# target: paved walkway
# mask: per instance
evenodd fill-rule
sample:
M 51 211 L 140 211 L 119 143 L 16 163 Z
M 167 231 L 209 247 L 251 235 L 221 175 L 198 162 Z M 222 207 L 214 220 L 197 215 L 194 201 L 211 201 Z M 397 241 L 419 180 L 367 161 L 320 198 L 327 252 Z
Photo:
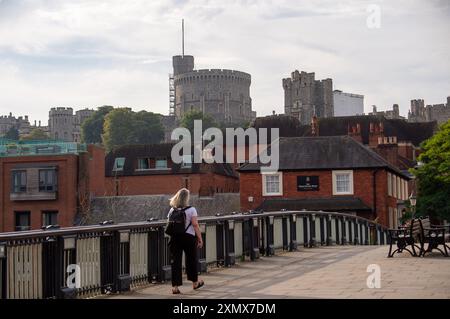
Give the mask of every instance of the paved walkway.
M 309 249 L 302 249 L 297 252 L 283 253 L 270 257 L 262 257 L 258 262 L 243 262 L 231 268 L 214 269 L 201 277 L 205 280 L 205 286 L 198 291 L 193 291 L 190 281 L 180 288 L 182 295 L 172 296 L 170 285 L 166 284 L 151 285 L 126 294 L 112 297 L 113 298 L 198 298 L 206 299 L 211 298 L 315 298 L 450 298 L 450 258 L 445 258 L 437 254 L 433 254 L 423 258 L 414 258 L 406 253 L 387 259 L 388 246 L 334 246 Z M 378 264 L 381 268 L 381 288 L 368 289 L 366 282 L 368 275 L 367 266 L 371 264 Z

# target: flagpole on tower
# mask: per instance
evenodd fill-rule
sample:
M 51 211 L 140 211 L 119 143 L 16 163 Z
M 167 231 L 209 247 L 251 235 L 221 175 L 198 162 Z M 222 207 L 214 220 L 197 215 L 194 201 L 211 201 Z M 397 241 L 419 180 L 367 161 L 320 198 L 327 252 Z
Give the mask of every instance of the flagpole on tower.
M 184 59 L 184 19 L 182 19 L 182 56 Z

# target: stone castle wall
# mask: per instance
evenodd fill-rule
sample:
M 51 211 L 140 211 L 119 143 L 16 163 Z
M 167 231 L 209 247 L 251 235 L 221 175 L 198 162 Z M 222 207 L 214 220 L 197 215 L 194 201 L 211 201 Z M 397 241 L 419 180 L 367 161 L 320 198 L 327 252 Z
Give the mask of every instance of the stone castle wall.
M 313 73 L 294 71 L 291 75 L 291 77 L 283 79 L 282 83 L 284 91 L 285 101 L 285 114 L 298 118 L 302 124 L 310 124 L 313 116 L 322 117 L 332 117 L 334 113 L 333 88 L 332 79 L 315 80 L 315 74 Z

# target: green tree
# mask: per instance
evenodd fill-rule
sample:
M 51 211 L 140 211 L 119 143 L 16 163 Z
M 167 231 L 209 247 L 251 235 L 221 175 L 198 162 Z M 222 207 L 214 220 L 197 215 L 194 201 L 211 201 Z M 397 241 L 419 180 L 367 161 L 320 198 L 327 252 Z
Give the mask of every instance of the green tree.
M 211 127 L 217 127 L 217 124 L 211 116 L 207 114 L 203 114 L 203 112 L 198 110 L 192 110 L 186 113 L 185 113 L 181 120 L 180 125 L 185 128 L 187 128 L 193 135 L 194 125 L 194 120 L 202 120 L 202 127 L 203 131 Z
M 93 144 L 98 143 L 102 143 L 102 137 L 104 125 L 105 116 L 114 109 L 113 106 L 101 106 L 87 119 L 83 123 L 81 127 L 81 135 L 83 143 L 91 143 Z
M 150 112 L 143 111 L 136 113 L 128 108 L 117 108 L 107 114 L 105 119 L 102 138 L 103 140 L 103 144 L 108 152 L 116 146 L 138 144 L 150 144 L 159 143 L 164 136 L 164 130 L 158 115 Z
M 418 183 L 417 213 L 421 215 L 428 215 L 440 219 L 450 220 L 450 120 L 441 126 L 436 134 L 422 144 L 422 152 L 418 159 L 421 164 L 416 169 L 412 169 L 412 173 L 416 176 Z
M 133 134 L 132 138 L 132 142 L 136 144 L 153 144 L 161 142 L 164 137 L 164 128 L 161 123 L 160 116 L 154 113 L 145 111 L 141 111 L 137 113 L 134 113 Z
M 12 140 L 19 140 L 19 132 L 17 128 L 15 127 L 11 127 L 4 136 L 4 138 Z
M 48 140 L 50 139 L 49 135 L 39 128 L 35 128 L 30 133 L 30 134 L 26 135 L 21 139 L 23 140 Z

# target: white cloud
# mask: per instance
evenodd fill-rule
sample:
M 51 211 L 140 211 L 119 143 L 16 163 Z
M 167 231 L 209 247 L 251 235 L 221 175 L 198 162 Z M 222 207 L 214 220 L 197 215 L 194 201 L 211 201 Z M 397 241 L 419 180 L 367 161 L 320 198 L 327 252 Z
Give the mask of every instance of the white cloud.
M 168 111 L 168 75 L 171 71 L 171 56 L 180 53 L 180 19 L 186 18 L 186 53 L 195 56 L 197 68 L 232 68 L 252 73 L 251 93 L 255 109 L 260 114 L 283 111 L 283 94 L 280 80 L 295 69 L 316 72 L 316 78 L 333 78 L 335 88 L 365 95 L 366 112 L 375 103 L 381 110 L 398 103 L 403 114 L 407 113 L 410 98 L 423 98 L 429 103 L 442 103 L 450 92 L 450 62 L 448 58 L 450 29 L 448 1 L 393 0 L 297 1 L 251 1 L 181 1 L 57 0 L 3 0 L 0 4 L 0 113 L 29 114 L 32 119 L 46 120 L 49 108 L 54 106 L 95 107 L 103 104 L 124 105 L 164 113 Z M 372 30 L 366 28 L 367 4 L 379 4 L 381 8 L 381 28 Z

